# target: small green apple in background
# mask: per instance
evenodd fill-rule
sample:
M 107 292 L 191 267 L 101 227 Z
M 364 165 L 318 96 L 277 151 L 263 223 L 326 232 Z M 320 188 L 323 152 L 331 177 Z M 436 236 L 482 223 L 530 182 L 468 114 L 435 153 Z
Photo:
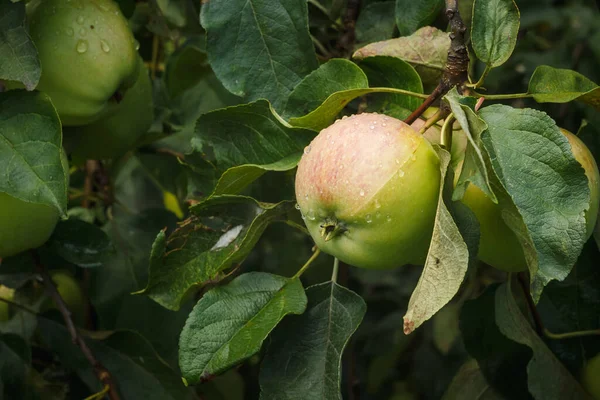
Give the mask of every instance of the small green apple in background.
M 6 193 L 0 192 L 0 259 L 10 257 L 27 250 L 39 247 L 45 243 L 52 233 L 59 219 L 59 212 L 56 208 L 43 204 L 31 203 L 14 197 Z M 61 157 L 64 171 L 68 174 L 69 168 L 68 162 L 66 154 L 62 150 Z
M 477 218 L 480 224 L 481 235 L 478 255 L 481 260 L 494 267 L 509 272 L 523 271 L 527 269 L 527 265 L 521 245 L 516 236 L 506 224 L 502 218 L 500 206 L 494 203 L 475 185 L 469 184 L 461 201 L 471 209 Z M 590 191 L 590 200 L 589 209 L 585 212 L 586 224 L 586 240 L 590 237 L 596 223 L 600 198 L 600 177 L 598 168 L 592 154 L 584 143 L 574 135 L 565 129 L 560 130 L 569 141 L 574 157 L 583 167 L 588 180 Z M 455 178 L 455 183 L 463 163 L 460 163 Z
M 38 52 L 41 63 L 42 73 L 37 89 L 48 94 L 52 100 L 64 125 L 78 125 L 90 123 L 109 111 L 135 82 L 137 78 L 139 66 L 135 40 L 126 20 L 116 3 L 111 0 L 34 0 L 27 5 L 29 32 Z
M 374 113 L 365 113 L 342 119 L 322 131 L 305 150 L 297 170 L 295 191 L 298 204 L 312 238 L 320 249 L 351 265 L 368 268 L 389 268 L 409 263 L 420 264 L 424 262 L 430 242 L 437 208 L 440 179 L 440 161 L 431 144 L 405 123 L 397 119 Z
M 72 314 L 73 319 L 78 325 L 82 325 L 86 322 L 87 311 L 86 302 L 81 287 L 72 274 L 64 270 L 55 270 L 50 272 L 50 275 L 60 295 L 65 302 L 69 310 Z M 56 309 L 56 306 L 50 298 L 43 310 Z
M 147 132 L 153 120 L 152 85 L 147 69 L 143 64 L 143 60 L 139 57 L 139 62 L 141 66 L 136 83 L 126 94 L 123 100 L 114 110 L 114 114 L 85 126 L 65 128 L 64 133 L 65 146 L 69 151 L 74 160 L 99 159 L 106 159 L 118 157 L 132 148 L 140 137 Z
M 594 400 L 600 400 L 600 353 L 595 356 L 587 361 L 582 371 L 581 376 L 581 382 L 586 391 L 591 395 Z
M 10 320 L 10 309 L 9 304 L 0 300 L 0 322 L 4 322 Z M 0 285 L 0 299 L 13 300 L 14 294 L 14 290 L 3 285 Z

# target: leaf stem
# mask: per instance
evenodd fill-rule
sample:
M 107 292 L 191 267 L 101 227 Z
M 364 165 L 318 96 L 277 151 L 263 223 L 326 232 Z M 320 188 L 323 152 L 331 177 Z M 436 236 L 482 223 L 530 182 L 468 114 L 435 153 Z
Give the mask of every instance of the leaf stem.
M 79 333 L 72 319 L 72 314 L 64 300 L 61 296 L 55 284 L 41 261 L 40 257 L 36 250 L 32 250 L 31 255 L 39 275 L 41 276 L 46 292 L 52 299 L 63 317 L 64 322 L 74 344 L 78 346 L 85 357 L 91 365 L 98 379 L 104 386 L 108 386 L 107 396 L 111 400 L 119 400 L 121 399 L 116 386 L 109 371 L 100 363 L 87 345 L 85 341 Z
M 440 143 L 442 147 L 449 151 L 451 150 L 452 138 L 452 134 L 453 124 L 455 120 L 453 113 L 451 113 L 446 119 L 442 127 L 440 134 Z
M 334 259 L 334 261 L 332 275 L 331 280 L 332 282 L 337 283 L 338 274 L 339 270 L 339 260 L 336 256 Z
M 424 94 L 400 89 L 385 87 L 373 87 L 375 88 L 370 88 L 371 90 L 379 92 L 391 93 L 408 95 L 409 96 L 424 99 L 428 99 L 431 95 Z
M 307 261 L 300 269 L 292 278 L 293 279 L 297 279 L 309 268 L 313 261 L 317 258 L 321 251 L 317 248 L 312 255 Z
M 20 304 L 8 299 L 2 298 L 0 296 L 0 302 L 3 302 L 20 309 L 26 312 L 36 316 L 39 314 L 34 310 Z
M 600 329 L 590 330 L 577 331 L 562 333 L 559 334 L 550 332 L 548 329 L 544 329 L 544 334 L 547 338 L 557 340 L 573 338 L 587 336 L 591 336 L 600 335 Z
M 420 128 L 419 133 L 422 136 L 425 132 L 439 121 L 444 118 L 444 113 L 442 109 L 438 109 L 438 110 L 433 116 L 426 120 L 425 124 Z
M 476 89 L 482 86 L 484 82 L 485 79 L 491 70 L 491 68 L 490 66 L 486 64 L 486 66 L 481 76 L 478 81 L 474 84 L 466 84 L 466 86 L 471 88 Z
M 474 92 L 471 92 L 472 95 L 479 98 L 483 98 L 487 100 L 501 100 L 512 99 L 529 98 L 533 97 L 533 95 L 529 93 L 525 93 L 505 94 L 500 94 L 492 95 L 482 94 L 472 91 Z

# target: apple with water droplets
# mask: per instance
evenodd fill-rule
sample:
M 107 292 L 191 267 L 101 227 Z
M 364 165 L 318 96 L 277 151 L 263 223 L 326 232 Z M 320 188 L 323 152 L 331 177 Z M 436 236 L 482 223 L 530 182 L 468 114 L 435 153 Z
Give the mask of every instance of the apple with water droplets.
M 295 188 L 297 202 L 308 229 L 317 246 L 323 251 L 353 266 L 377 269 L 390 268 L 407 264 L 422 264 L 425 260 L 431 239 L 437 207 L 440 182 L 440 160 L 432 145 L 408 125 L 397 119 L 374 113 L 363 113 L 339 120 L 329 127 L 321 131 L 305 150 L 297 169 Z
M 30 35 L 37 49 L 42 70 L 41 77 L 37 89 L 48 94 L 56 108 L 63 125 L 82 125 L 90 123 L 111 112 L 134 84 L 138 76 L 139 65 L 135 39 L 117 3 L 111 0 L 35 0 L 27 4 L 27 16 Z M 9 88 L 21 86 L 10 82 Z

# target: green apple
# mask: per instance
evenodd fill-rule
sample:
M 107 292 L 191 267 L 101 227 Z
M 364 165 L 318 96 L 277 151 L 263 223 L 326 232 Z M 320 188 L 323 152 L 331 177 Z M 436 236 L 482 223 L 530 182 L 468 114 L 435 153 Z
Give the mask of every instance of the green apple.
M 500 206 L 494 203 L 475 185 L 469 184 L 461 201 L 471 209 L 480 223 L 480 241 L 478 257 L 484 262 L 499 269 L 509 272 L 523 271 L 527 269 L 524 253 L 519 241 L 514 233 L 503 220 Z M 589 207 L 585 214 L 586 222 L 586 240 L 590 237 L 596 223 L 600 198 L 600 177 L 597 165 L 590 151 L 580 139 L 565 129 L 560 130 L 569 141 L 574 156 L 584 168 L 591 194 Z M 458 172 L 462 166 L 461 162 L 458 167 Z M 459 172 L 455 176 L 456 183 Z
M 45 243 L 52 233 L 59 219 L 59 211 L 55 208 L 49 205 L 27 202 L 12 196 L 6 193 L 0 192 L 0 259 L 12 256 L 27 250 L 39 247 Z M 68 176 L 69 167 L 66 155 L 63 150 L 60 154 L 64 170 Z
M 9 304 L 0 300 L 0 322 L 4 322 L 10 319 L 10 309 Z M 0 285 L 0 299 L 13 300 L 14 294 L 14 290 L 5 286 Z
M 81 288 L 79 284 L 72 275 L 67 271 L 61 270 L 51 271 L 50 275 L 60 295 L 65 302 L 72 315 L 73 320 L 79 325 L 83 325 L 85 323 L 87 312 L 86 302 Z M 56 306 L 51 300 L 44 309 L 56 308 Z
M 101 117 L 117 104 L 137 78 L 139 66 L 135 40 L 127 21 L 114 1 L 110 0 L 34 0 L 27 5 L 27 12 L 30 35 L 37 49 L 42 68 L 42 73 L 37 89 L 48 94 L 52 100 L 64 125 L 80 125 L 89 123 Z
M 147 132 L 153 120 L 152 84 L 147 70 L 140 57 L 139 62 L 142 66 L 139 70 L 139 75 L 135 84 L 125 95 L 122 101 L 116 108 L 114 114 L 85 126 L 66 128 L 64 130 L 65 145 L 74 159 L 84 160 L 89 159 L 108 159 L 118 157 L 132 148 L 140 137 Z
M 581 375 L 581 382 L 586 391 L 591 395 L 593 399 L 600 400 L 600 354 L 597 354 L 596 356 L 588 360 L 583 369 Z
M 374 113 L 364 113 L 339 120 L 321 132 L 305 150 L 297 170 L 295 189 L 297 202 L 310 234 L 320 249 L 351 265 L 368 268 L 389 268 L 409 263 L 420 264 L 424 262 L 430 242 L 437 208 L 440 180 L 440 161 L 431 144 L 408 125 L 397 119 Z

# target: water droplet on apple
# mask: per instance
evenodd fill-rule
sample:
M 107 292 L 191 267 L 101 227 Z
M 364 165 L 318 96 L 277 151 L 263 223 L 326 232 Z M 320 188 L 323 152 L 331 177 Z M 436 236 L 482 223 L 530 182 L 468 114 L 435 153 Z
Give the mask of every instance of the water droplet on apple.
M 300 210 L 300 206 L 297 202 L 295 205 L 295 209 Z
M 88 48 L 88 44 L 87 41 L 83 40 L 79 40 L 76 45 L 76 51 L 81 54 L 85 53 L 86 52 Z
M 390 215 L 386 215 L 388 216 L 386 218 L 387 222 L 391 222 L 392 219 Z
M 138 51 L 140 47 L 140 43 L 136 40 L 134 40 L 134 42 L 135 50 Z M 238 83 L 237 79 L 236 82 L 237 83 Z
M 101 49 L 106 53 L 110 52 L 110 47 L 106 41 L 105 40 L 101 40 L 100 42 L 101 46 Z
M 375 202 L 375 206 L 378 210 L 381 206 L 381 205 L 378 201 L 377 199 Z
M 372 222 L 372 218 L 371 214 L 367 214 L 365 217 L 365 219 L 367 223 L 371 223 Z
M 382 126 L 385 127 L 388 125 L 386 123 L 382 123 Z
M 74 31 L 72 27 L 71 29 L 70 27 L 66 29 L 65 32 L 67 35 L 68 36 L 72 37 L 74 35 Z
M 79 25 L 82 25 L 84 22 L 84 17 L 80 15 L 81 16 L 78 16 L 76 20 Z
M 361 195 L 359 196 L 364 196 L 365 195 L 365 191 L 361 189 L 359 193 Z
M 374 124 L 373 126 L 372 124 L 369 128 L 372 130 L 376 129 L 375 128 Z
M 405 174 L 405 173 L 401 168 L 398 172 L 399 177 L 403 177 Z
M 311 150 L 311 146 L 309 145 L 310 146 L 306 146 L 304 149 L 304 154 L 308 155 L 309 154 Z
M 86 32 L 85 28 L 80 28 L 79 32 L 80 36 L 86 36 L 87 32 Z

